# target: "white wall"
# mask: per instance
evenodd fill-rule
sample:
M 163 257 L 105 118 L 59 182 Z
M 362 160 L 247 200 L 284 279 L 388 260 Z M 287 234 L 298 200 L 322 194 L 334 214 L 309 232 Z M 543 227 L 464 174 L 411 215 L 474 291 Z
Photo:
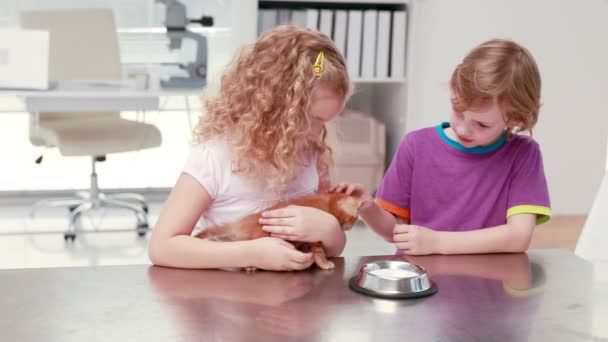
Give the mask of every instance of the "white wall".
M 449 101 L 447 82 L 454 67 L 471 48 L 488 39 L 498 37 L 514 39 L 529 48 L 538 62 L 543 81 L 542 106 L 539 122 L 534 131 L 534 138 L 541 144 L 554 214 L 587 214 L 604 172 L 608 116 L 606 104 L 608 91 L 608 0 L 565 1 L 545 0 L 413 0 L 410 27 L 407 127 L 407 131 L 437 124 L 448 119 Z

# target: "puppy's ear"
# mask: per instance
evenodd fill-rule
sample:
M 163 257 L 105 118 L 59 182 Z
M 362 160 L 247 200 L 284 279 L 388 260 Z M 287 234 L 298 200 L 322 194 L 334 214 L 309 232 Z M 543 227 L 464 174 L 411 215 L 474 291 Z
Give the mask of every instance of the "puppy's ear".
M 358 215 L 358 208 L 361 200 L 353 196 L 344 196 L 343 198 L 339 199 L 337 203 L 337 207 L 349 215 L 356 216 Z
M 362 195 L 362 193 L 357 193 L 349 195 L 357 199 L 361 199 Z

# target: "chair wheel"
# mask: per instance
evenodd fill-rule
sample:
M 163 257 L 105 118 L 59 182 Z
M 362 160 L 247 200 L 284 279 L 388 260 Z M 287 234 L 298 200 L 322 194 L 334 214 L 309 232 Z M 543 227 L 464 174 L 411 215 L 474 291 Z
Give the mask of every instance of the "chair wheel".
M 75 240 L 76 236 L 76 234 L 74 233 L 64 233 L 64 240 L 67 242 L 71 241 L 72 243 Z
M 139 237 L 144 237 L 149 229 L 149 225 L 146 223 L 141 223 L 137 225 L 136 230 Z
M 149 212 L 148 206 L 144 206 L 143 209 L 143 210 L 147 215 Z
M 68 208 L 70 213 L 73 212 L 77 207 L 78 209 L 78 205 L 72 205 L 68 206 Z

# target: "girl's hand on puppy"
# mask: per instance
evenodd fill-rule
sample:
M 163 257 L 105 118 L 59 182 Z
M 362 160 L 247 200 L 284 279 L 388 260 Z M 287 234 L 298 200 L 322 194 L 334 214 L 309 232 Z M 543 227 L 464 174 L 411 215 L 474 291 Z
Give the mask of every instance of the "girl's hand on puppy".
M 303 270 L 309 268 L 314 261 L 312 253 L 304 253 L 299 251 L 290 243 L 281 239 L 270 237 L 265 237 L 249 241 L 252 249 L 253 261 L 253 267 L 266 270 L 279 271 L 286 271 Z
M 311 242 L 323 241 L 335 230 L 341 231 L 341 227 L 335 216 L 316 208 L 304 206 L 291 205 L 286 207 L 263 212 L 258 222 L 263 225 L 262 229 L 271 234 L 272 237 L 277 237 L 288 241 Z

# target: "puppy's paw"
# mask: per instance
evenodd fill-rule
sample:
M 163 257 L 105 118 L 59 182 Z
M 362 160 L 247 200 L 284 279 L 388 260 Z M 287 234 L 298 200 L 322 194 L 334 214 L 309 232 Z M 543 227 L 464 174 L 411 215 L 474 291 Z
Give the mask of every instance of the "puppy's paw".
M 321 262 L 316 262 L 317 266 L 322 269 L 326 270 L 333 269 L 335 268 L 335 264 L 331 261 L 327 260 L 325 260 Z

